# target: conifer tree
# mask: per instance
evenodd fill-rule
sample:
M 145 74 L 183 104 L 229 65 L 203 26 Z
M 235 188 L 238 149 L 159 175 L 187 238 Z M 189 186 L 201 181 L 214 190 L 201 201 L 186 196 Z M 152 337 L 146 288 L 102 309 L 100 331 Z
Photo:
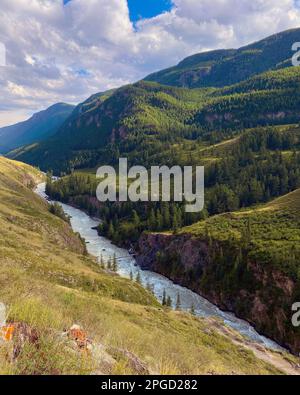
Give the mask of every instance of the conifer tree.
M 118 268 L 118 264 L 116 256 L 116 255 L 114 252 L 112 266 L 112 270 L 115 272 L 117 272 Z
M 163 292 L 162 305 L 165 306 L 166 306 L 167 302 L 166 290 L 164 288 Z
M 172 300 L 170 296 L 169 295 L 167 296 L 166 305 L 168 307 L 172 307 Z
M 108 238 L 113 239 L 115 232 L 114 227 L 112 222 L 110 221 L 108 229 L 108 233 L 107 234 Z
M 178 229 L 178 224 L 177 215 L 176 211 L 174 211 L 172 221 L 172 228 L 175 233 Z
M 163 226 L 163 218 L 159 209 L 156 212 L 156 230 L 162 230 Z
M 155 230 L 156 228 L 156 219 L 154 209 L 152 208 L 150 212 L 149 221 L 149 226 L 150 230 Z
M 177 295 L 176 306 L 176 310 L 180 310 L 181 308 L 181 300 L 179 292 Z
M 165 203 L 163 210 L 163 224 L 164 228 L 169 229 L 171 225 L 170 212 L 169 206 L 168 203 Z
M 252 232 L 251 229 L 251 221 L 249 217 L 247 220 L 247 238 L 249 243 L 251 243 Z
M 193 315 L 195 315 L 195 309 L 194 304 L 192 304 L 190 309 L 190 313 Z
M 103 258 L 103 256 L 101 253 L 100 260 L 100 267 L 103 269 L 105 269 L 105 262 Z
M 110 270 L 112 269 L 112 264 L 111 257 L 109 257 L 107 264 L 107 269 Z
M 141 285 L 141 276 L 139 270 L 136 277 L 136 282 Z
M 137 210 L 133 210 L 132 213 L 132 221 L 135 227 L 138 228 L 140 225 L 141 220 L 140 220 L 139 216 L 136 211 Z

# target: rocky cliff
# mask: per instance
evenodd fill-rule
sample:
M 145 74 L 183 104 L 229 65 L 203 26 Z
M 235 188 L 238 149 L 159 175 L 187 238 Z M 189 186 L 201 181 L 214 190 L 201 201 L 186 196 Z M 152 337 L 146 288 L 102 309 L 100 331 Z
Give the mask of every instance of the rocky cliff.
M 300 353 L 300 335 L 298 329 L 293 327 L 291 323 L 291 307 L 297 296 L 297 287 L 295 281 L 287 275 L 276 269 L 246 258 L 243 251 L 239 251 L 240 258 L 238 260 L 236 248 L 230 241 L 218 241 L 203 237 L 197 237 L 187 234 L 172 235 L 174 234 L 144 233 L 139 240 L 139 252 L 138 263 L 145 269 L 150 269 L 166 276 L 181 285 L 188 287 L 218 306 L 222 309 L 231 311 L 254 325 L 258 331 L 272 338 L 295 353 Z

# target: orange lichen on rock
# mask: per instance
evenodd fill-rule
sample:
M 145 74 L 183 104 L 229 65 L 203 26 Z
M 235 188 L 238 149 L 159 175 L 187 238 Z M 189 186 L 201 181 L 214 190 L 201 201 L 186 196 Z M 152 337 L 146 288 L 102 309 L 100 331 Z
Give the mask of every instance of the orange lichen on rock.
M 9 324 L 9 325 L 4 326 L 0 328 L 0 335 L 3 340 L 7 341 L 11 341 L 13 337 L 13 335 L 15 331 L 15 326 L 13 324 Z
M 80 349 L 87 349 L 90 342 L 87 337 L 87 334 L 81 327 L 77 325 L 73 325 L 69 330 L 68 332 L 68 336 L 70 339 L 75 341 L 77 345 Z

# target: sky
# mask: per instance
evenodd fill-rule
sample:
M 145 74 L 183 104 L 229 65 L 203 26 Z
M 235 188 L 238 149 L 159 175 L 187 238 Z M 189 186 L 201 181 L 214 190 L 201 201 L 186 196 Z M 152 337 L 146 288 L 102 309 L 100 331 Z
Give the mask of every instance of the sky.
M 95 93 L 137 81 L 150 73 L 176 64 L 186 56 L 210 49 L 239 47 L 285 29 L 296 27 L 300 27 L 300 0 L 120 0 L 0 0 L 0 53 L 3 43 L 6 49 L 6 66 L 0 65 L 0 126 L 11 124 L 29 117 L 33 113 L 43 109 L 57 102 L 79 103 Z
M 128 0 L 129 14 L 130 20 L 135 23 L 139 20 L 143 19 L 148 19 L 154 17 L 172 9 L 172 1 L 170 0 L 132 0 Z

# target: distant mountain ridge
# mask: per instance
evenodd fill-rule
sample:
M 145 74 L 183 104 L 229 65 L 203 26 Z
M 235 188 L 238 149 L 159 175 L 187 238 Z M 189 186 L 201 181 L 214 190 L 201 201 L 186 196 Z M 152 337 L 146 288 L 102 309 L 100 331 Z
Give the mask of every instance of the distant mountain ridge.
M 28 120 L 6 127 L 0 128 L 0 152 L 4 153 L 15 148 L 43 140 L 54 135 L 63 123 L 70 115 L 75 107 L 75 106 L 63 103 L 57 103 L 42 111 L 35 114 Z
M 152 81 L 167 85 L 192 88 L 207 87 L 221 87 L 237 83 L 253 76 L 269 70 L 274 70 L 291 66 L 291 60 L 293 53 L 292 48 L 292 44 L 300 40 L 300 28 L 285 31 L 271 36 L 267 38 L 238 49 L 220 50 L 211 51 L 193 55 L 183 60 L 176 66 L 151 74 L 144 79 L 147 81 Z

